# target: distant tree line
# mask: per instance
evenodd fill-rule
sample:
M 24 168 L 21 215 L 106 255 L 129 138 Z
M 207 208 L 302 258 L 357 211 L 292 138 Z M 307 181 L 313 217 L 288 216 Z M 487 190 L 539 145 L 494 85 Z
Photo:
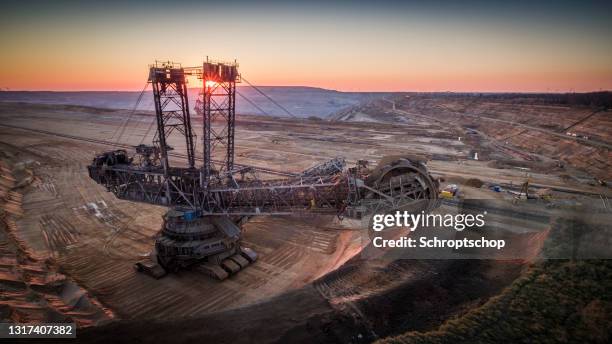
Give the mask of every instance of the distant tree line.
M 585 106 L 608 109 L 612 107 L 612 91 L 598 91 L 600 92 L 576 93 L 457 93 L 451 92 L 429 93 L 415 93 L 416 95 L 425 96 L 430 96 L 456 98 L 475 97 L 484 98 L 492 100 L 503 100 L 521 103 L 555 104 L 573 106 Z

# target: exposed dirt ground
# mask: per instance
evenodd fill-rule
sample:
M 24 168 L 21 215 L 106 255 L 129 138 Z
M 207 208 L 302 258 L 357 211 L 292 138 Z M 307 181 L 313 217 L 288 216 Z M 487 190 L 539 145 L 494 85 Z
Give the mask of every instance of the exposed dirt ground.
M 127 112 L 79 107 L 0 103 L 0 159 L 2 163 L 2 230 L 0 240 L 0 289 L 2 293 L 0 313 L 4 319 L 42 321 L 57 319 L 58 315 L 75 319 L 84 327 L 118 321 L 84 330 L 81 339 L 102 342 L 113 329 L 113 337 L 126 341 L 176 339 L 187 342 L 194 338 L 226 342 L 271 342 L 293 340 L 324 342 L 364 342 L 405 331 L 429 329 L 494 295 L 519 275 L 527 261 L 427 261 L 386 259 L 362 260 L 359 254 L 363 245 L 359 223 L 332 219 L 284 218 L 255 218 L 245 226 L 244 243 L 260 254 L 258 262 L 224 282 L 214 281 L 199 271 L 183 271 L 157 281 L 133 271 L 133 262 L 150 252 L 165 208 L 118 200 L 88 178 L 86 167 L 96 153 L 110 148 L 102 144 L 76 140 L 50 133 L 131 144 L 151 141 L 154 132 L 148 130 L 153 117 L 148 113 L 136 113 L 122 134 L 118 127 Z M 338 116 L 341 121 L 298 120 L 248 116 L 239 116 L 236 132 L 236 160 L 240 163 L 293 172 L 297 172 L 334 156 L 345 156 L 350 164 L 361 158 L 374 161 L 386 155 L 419 154 L 430 158 L 428 165 L 434 174 L 460 186 L 466 198 L 507 198 L 512 196 L 487 190 L 490 184 L 518 190 L 527 177 L 534 188 L 551 188 L 560 199 L 592 194 L 610 196 L 610 188 L 593 183 L 593 177 L 609 179 L 609 149 L 569 139 L 576 148 L 561 158 L 567 165 L 558 168 L 559 148 L 532 151 L 526 143 L 516 144 L 495 131 L 494 126 L 455 123 L 451 114 L 433 116 L 432 111 L 438 108 L 421 100 L 414 104 L 407 98 L 405 107 L 391 109 L 389 102 L 373 103 Z M 22 275 L 33 264 L 47 276 L 60 276 L 59 288 L 28 297 L 37 284 Z M 575 155 L 591 150 L 599 162 L 586 166 Z M 597 128 L 597 142 L 609 143 L 609 132 Z M 477 178 L 486 184 L 481 188 L 464 186 L 469 178 Z M 177 138 L 169 142 L 180 153 L 181 141 Z M 63 301 L 40 301 L 64 295 Z M 408 107 L 418 108 L 420 112 L 412 116 Z M 588 132 L 589 123 L 581 123 L 580 129 Z M 541 139 L 555 141 L 559 137 L 551 135 Z M 567 123 L 581 117 L 572 113 Z M 480 160 L 472 159 L 474 152 L 480 152 Z M 71 302 L 75 295 L 82 296 L 79 302 Z M 202 132 L 196 119 L 195 133 Z M 520 108 L 528 113 L 541 110 Z
M 35 182 L 23 188 L 23 194 L 12 190 L 15 210 L 9 214 L 8 231 L 29 252 L 38 257 L 37 261 L 53 260 L 58 266 L 58 271 L 68 275 L 122 318 L 136 318 L 145 316 L 168 317 L 196 315 L 239 306 L 277 294 L 281 291 L 302 286 L 341 264 L 349 257 L 342 256 L 347 252 L 358 252 L 350 246 L 361 244 L 354 239 L 356 232 L 328 227 L 313 227 L 303 222 L 289 219 L 255 219 L 245 227 L 245 245 L 254 249 L 261 255 L 258 263 L 225 283 L 215 281 L 196 271 L 181 273 L 155 282 L 148 277 L 134 272 L 133 263 L 150 252 L 155 236 L 161 225 L 162 208 L 116 200 L 104 190 L 89 182 L 84 167 L 95 148 L 69 141 L 58 142 L 55 138 L 40 136 L 40 141 L 30 140 L 26 147 L 19 149 L 14 146 L 2 145 L 3 152 L 18 159 L 28 156 L 25 161 L 36 176 Z

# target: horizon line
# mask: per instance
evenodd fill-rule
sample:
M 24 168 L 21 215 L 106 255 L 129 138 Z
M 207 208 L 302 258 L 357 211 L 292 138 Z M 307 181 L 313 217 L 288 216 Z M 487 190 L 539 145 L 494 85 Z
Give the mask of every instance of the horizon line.
M 579 91 L 567 90 L 569 91 L 553 90 L 522 91 L 520 90 L 494 91 L 481 90 L 463 91 L 450 90 L 428 91 L 406 90 L 396 91 L 398 90 L 367 90 L 353 91 L 339 90 L 320 87 L 315 86 L 297 85 L 254 85 L 258 87 L 299 88 L 307 88 L 323 90 L 332 92 L 347 93 L 444 93 L 467 94 L 481 93 L 486 94 L 578 94 L 599 93 L 612 92 L 612 89 L 604 89 L 585 91 Z M 96 89 L 74 90 L 47 90 L 43 89 L 27 90 L 16 90 L 0 87 L 0 92 L 35 92 L 62 93 L 109 92 L 131 92 L 135 93 L 142 92 L 142 90 L 134 90 L 122 89 L 116 90 L 108 89 L 102 90 Z M 247 87 L 252 88 L 252 86 L 246 85 L 237 85 L 237 87 Z M 188 87 L 188 89 L 200 89 L 200 87 Z

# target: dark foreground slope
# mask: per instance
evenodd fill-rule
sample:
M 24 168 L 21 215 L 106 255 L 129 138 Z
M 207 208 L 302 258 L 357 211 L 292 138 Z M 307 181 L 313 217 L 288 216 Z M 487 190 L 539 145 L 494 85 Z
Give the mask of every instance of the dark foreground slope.
M 400 334 L 407 330 L 434 330 L 444 319 L 461 314 L 475 305 L 479 305 L 499 291 L 519 274 L 522 269 L 520 262 L 482 261 L 424 261 L 406 260 L 394 261 L 383 267 L 378 268 L 371 266 L 381 264 L 355 258 L 333 274 L 325 277 L 311 285 L 244 308 L 209 314 L 196 318 L 119 321 L 102 326 L 83 329 L 78 333 L 79 343 L 105 343 L 109 341 L 123 343 L 156 342 L 190 343 L 195 341 L 206 343 L 368 343 L 387 336 Z M 321 292 L 321 285 L 333 286 L 337 281 L 346 282 L 346 287 L 354 292 L 349 298 L 338 285 L 336 296 Z M 388 277 L 393 273 L 404 278 L 403 282 L 390 285 L 389 281 L 398 279 Z M 359 293 L 359 285 L 364 292 Z
M 286 294 L 266 302 L 241 309 L 189 319 L 119 322 L 100 327 L 80 331 L 79 341 L 88 343 L 126 342 L 229 343 L 348 343 L 370 342 L 377 339 L 371 329 L 382 330 L 380 325 L 372 324 L 377 320 L 387 320 L 385 325 L 398 331 L 401 326 L 422 332 L 410 331 L 383 339 L 380 343 L 497 343 L 501 338 L 514 343 L 529 338 L 535 342 L 562 342 L 607 343 L 610 337 L 609 319 L 611 315 L 612 263 L 604 260 L 576 261 L 551 261 L 535 265 L 500 294 L 479 307 L 479 298 L 469 300 L 472 296 L 465 298 L 458 303 L 449 302 L 452 298 L 443 287 L 449 280 L 427 286 L 422 283 L 404 285 L 374 300 L 378 310 L 364 316 L 368 319 L 361 318 L 332 305 L 310 286 Z M 469 278 L 457 278 L 452 285 L 459 284 L 468 295 L 482 291 L 487 282 L 478 287 L 476 275 Z M 402 311 L 403 316 L 384 319 L 383 311 L 393 314 L 394 309 Z M 477 307 L 462 313 L 457 307 L 470 305 Z M 407 298 L 406 291 L 418 292 L 419 298 Z M 436 319 L 441 320 L 452 318 L 435 330 Z M 430 305 L 429 313 L 419 306 Z M 468 269 L 462 272 L 471 275 Z

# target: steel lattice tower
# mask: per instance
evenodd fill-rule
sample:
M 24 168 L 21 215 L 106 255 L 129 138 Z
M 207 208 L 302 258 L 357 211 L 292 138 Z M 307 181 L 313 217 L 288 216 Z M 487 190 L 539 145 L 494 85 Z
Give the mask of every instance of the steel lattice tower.
M 168 150 L 173 150 L 168 144 L 167 139 L 171 133 L 175 130 L 179 131 L 185 138 L 186 149 L 188 160 L 189 168 L 195 168 L 195 163 L 194 142 L 189 111 L 187 89 L 184 69 L 179 65 L 174 64 L 170 62 L 160 63 L 156 62 L 155 65 L 150 66 L 149 81 L 152 85 L 156 110 L 156 117 L 158 129 L 153 142 L 159 147 L 161 155 L 161 159 L 166 175 L 169 167 L 168 158 Z
M 204 62 L 202 71 L 203 87 L 202 97 L 203 131 L 203 157 L 204 163 L 202 167 L 203 181 L 209 179 L 211 175 L 227 173 L 234 168 L 234 145 L 235 115 L 236 83 L 240 81 L 236 63 L 212 62 L 208 60 Z

